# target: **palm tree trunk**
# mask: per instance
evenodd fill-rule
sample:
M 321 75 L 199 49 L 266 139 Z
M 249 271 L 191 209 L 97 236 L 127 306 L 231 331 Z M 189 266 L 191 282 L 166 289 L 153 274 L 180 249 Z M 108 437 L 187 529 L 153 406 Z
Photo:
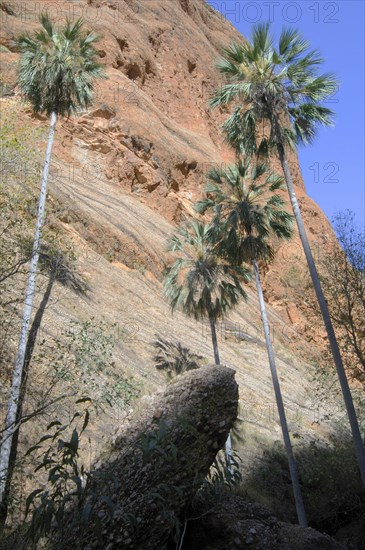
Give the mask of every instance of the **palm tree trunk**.
M 282 140 L 278 137 L 277 147 L 281 164 L 284 174 L 293 210 L 296 220 L 300 237 L 321 312 L 327 333 L 341 388 L 350 424 L 363 485 L 365 486 L 365 449 L 362 442 L 360 431 L 350 389 L 343 364 L 337 341 L 330 316 L 327 303 L 321 286 L 320 281 L 304 226 L 298 202 L 296 196 L 289 166 L 286 157 L 284 146 Z M 279 126 L 278 121 L 272 120 L 277 129 Z
M 213 347 L 215 364 L 220 366 L 220 362 L 219 353 L 217 339 L 215 321 L 214 315 L 213 315 L 211 307 L 209 309 L 209 318 L 211 333 Z
M 211 331 L 212 341 L 214 353 L 215 364 L 220 366 L 220 361 L 218 345 L 214 314 L 213 316 L 211 305 L 209 308 L 209 319 Z M 232 445 L 231 434 L 229 433 L 227 440 L 225 444 L 225 452 L 227 463 L 227 468 L 229 473 L 233 476 L 232 455 Z
M 227 470 L 230 474 L 230 478 L 232 479 L 234 474 L 232 456 L 232 442 L 231 433 L 229 433 L 225 444 L 225 453 L 227 465 Z
M 55 275 L 51 273 L 47 287 L 41 303 L 33 320 L 28 336 L 20 389 L 16 419 L 16 428 L 12 434 L 12 443 L 10 453 L 6 480 L 1 505 L 0 522 L 0 526 L 4 526 L 6 521 L 8 510 L 8 502 L 10 494 L 12 480 L 15 468 L 18 448 L 19 435 L 23 413 L 23 407 L 26 394 L 27 381 L 29 369 L 34 350 L 39 329 L 41 325 L 44 313 L 50 298 L 55 280 Z
M 285 447 L 288 460 L 293 489 L 298 520 L 301 527 L 307 527 L 307 521 L 299 481 L 295 459 L 293 453 L 286 419 L 285 410 L 282 398 L 280 386 L 276 368 L 273 349 L 269 333 L 269 329 L 265 303 L 263 293 L 259 276 L 259 272 L 257 262 L 253 261 L 256 283 L 264 332 L 269 362 L 276 400 Z
M 25 303 L 23 313 L 21 330 L 17 354 L 14 369 L 11 389 L 1 446 L 0 451 L 0 513 L 3 506 L 5 494 L 5 490 L 8 473 L 13 434 L 16 429 L 16 421 L 18 406 L 21 390 L 21 385 L 31 316 L 35 291 L 37 267 L 39 256 L 39 249 L 44 218 L 47 190 L 48 176 L 51 159 L 52 150 L 57 119 L 57 114 L 53 112 L 50 118 L 50 129 L 45 161 L 41 185 L 34 241 L 29 274 L 25 297 Z

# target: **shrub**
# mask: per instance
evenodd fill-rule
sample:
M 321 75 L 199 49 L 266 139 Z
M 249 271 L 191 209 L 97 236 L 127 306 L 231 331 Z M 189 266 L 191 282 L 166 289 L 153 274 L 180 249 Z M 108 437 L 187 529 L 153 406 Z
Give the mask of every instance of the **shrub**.
M 161 338 L 157 338 L 153 345 L 157 352 L 153 359 L 158 370 L 163 371 L 169 381 L 170 380 L 180 374 L 200 367 L 203 363 L 203 356 L 193 353 L 179 342 L 172 342 Z

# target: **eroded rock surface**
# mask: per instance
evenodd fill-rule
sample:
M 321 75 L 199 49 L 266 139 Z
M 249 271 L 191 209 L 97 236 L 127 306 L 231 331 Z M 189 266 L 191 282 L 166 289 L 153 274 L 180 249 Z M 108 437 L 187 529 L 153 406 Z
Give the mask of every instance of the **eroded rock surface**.
M 96 510 L 100 517 L 102 537 L 99 541 L 91 529 L 78 533 L 71 532 L 63 541 L 63 548 L 133 549 L 154 550 L 162 548 L 176 520 L 187 507 L 213 462 L 218 450 L 222 448 L 237 416 L 238 400 L 238 387 L 234 378 L 234 371 L 225 367 L 207 366 L 187 373 L 168 385 L 165 391 L 147 404 L 136 419 L 130 421 L 116 439 L 113 449 L 106 451 L 105 457 L 96 472 L 98 479 L 92 488 L 93 493 L 112 501 L 113 512 L 108 504 L 98 504 Z
M 16 36 L 25 31 L 31 32 L 39 27 L 38 14 L 46 11 L 60 25 L 68 15 L 72 20 L 83 16 L 86 25 L 101 36 L 98 53 L 109 79 L 97 82 L 94 106 L 78 118 L 59 121 L 54 151 L 53 165 L 64 190 L 73 190 L 79 174 L 83 181 L 94 177 L 94 188 L 103 182 L 110 183 L 110 194 L 113 201 L 121 194 L 134 195 L 139 202 L 147 205 L 169 222 L 176 223 L 193 213 L 192 204 L 202 196 L 207 169 L 234 161 L 234 154 L 223 142 L 220 125 L 227 117 L 228 109 L 210 110 L 207 105 L 212 92 L 223 84 L 222 76 L 213 68 L 222 46 L 243 39 L 237 30 L 220 14 L 202 0 L 66 0 L 50 5 L 48 0 L 27 3 L 14 0 L 5 0 L 0 7 L 3 25 L 0 34 L 0 68 L 5 89 L 13 89 L 17 95 L 15 70 L 18 55 L 15 45 Z M 288 323 L 300 332 L 313 337 L 311 323 L 299 307 L 295 316 L 289 308 L 295 292 L 285 281 L 300 279 L 305 271 L 305 259 L 297 234 L 292 241 L 281 246 L 274 264 L 269 270 L 264 280 L 268 301 Z M 288 152 L 293 179 L 315 257 L 334 241 L 334 234 L 329 223 L 317 205 L 307 196 L 296 153 Z M 32 117 L 34 124 L 48 125 L 46 118 Z M 314 335 L 314 341 L 323 347 L 323 333 Z M 153 269 L 142 263 L 149 271 L 162 271 L 155 260 Z M 279 161 L 273 159 L 273 168 L 281 173 Z M 81 206 L 82 199 L 76 199 L 73 211 Z M 145 244 L 134 243 L 143 255 Z M 98 242 L 104 230 L 98 228 Z M 107 211 L 102 206 L 101 214 L 107 217 Z M 100 209 L 100 205 L 92 205 L 93 210 Z M 105 247 L 102 243 L 99 248 L 105 252 Z M 119 239 L 120 248 L 125 242 Z M 74 174 L 70 179 L 69 168 Z

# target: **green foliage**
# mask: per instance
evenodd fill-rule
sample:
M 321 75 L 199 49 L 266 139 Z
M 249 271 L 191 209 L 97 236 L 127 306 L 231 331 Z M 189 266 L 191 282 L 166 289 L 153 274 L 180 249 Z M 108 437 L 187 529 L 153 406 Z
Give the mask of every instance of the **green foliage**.
M 45 336 L 40 332 L 29 369 L 26 400 L 27 406 L 22 420 L 28 424 L 33 418 L 31 432 L 41 433 L 46 421 L 51 415 L 62 419 L 63 426 L 66 418 L 74 415 L 75 399 L 81 399 L 84 394 L 93 395 L 93 405 L 95 413 L 91 427 L 94 427 L 97 420 L 96 415 L 109 415 L 113 418 L 118 416 L 140 396 L 141 384 L 131 376 L 116 368 L 113 360 L 114 336 L 114 327 L 104 322 L 97 322 L 93 319 L 83 323 L 73 322 L 62 328 L 61 333 Z M 22 496 L 24 489 L 21 482 L 24 472 L 30 471 L 29 456 L 18 456 L 9 499 L 9 513 L 13 521 L 18 523 L 24 510 Z M 78 415 L 73 421 L 81 422 Z M 33 376 L 33 369 L 36 369 L 36 376 Z
M 26 454 L 35 454 L 36 467 L 34 472 L 44 472 L 47 478 L 45 488 L 39 488 L 32 491 L 26 500 L 26 516 L 31 515 L 31 520 L 24 539 L 37 547 L 39 540 L 48 535 L 54 530 L 61 532 L 70 522 L 71 518 L 81 524 L 89 519 L 92 509 L 91 504 L 86 505 L 86 495 L 90 480 L 90 474 L 79 461 L 80 439 L 89 422 L 90 411 L 86 408 L 83 412 L 76 412 L 69 423 L 63 424 L 58 420 L 51 422 L 47 427 L 47 434 L 40 438 L 38 442 L 28 450 Z M 69 510 L 71 506 L 77 514 L 77 518 L 70 516 Z M 87 397 L 76 401 L 77 405 L 83 402 L 91 402 Z
M 349 210 L 339 213 L 334 217 L 333 222 L 334 228 L 339 242 L 349 262 L 360 274 L 365 275 L 365 229 L 356 225 L 355 214 Z
M 53 376 L 54 384 L 62 381 L 64 394 L 74 389 L 90 394 L 100 407 L 111 406 L 124 409 L 140 395 L 141 386 L 132 376 L 128 376 L 116 368 L 113 353 L 115 344 L 116 324 L 111 325 L 103 321 L 92 319 L 82 322 L 71 320 L 68 326 L 62 327 L 61 332 L 53 337 L 39 341 L 38 354 L 36 360 L 42 364 L 47 357 Z
M 309 44 L 296 30 L 283 29 L 276 47 L 270 31 L 270 25 L 266 23 L 255 25 L 250 40 L 223 48 L 222 57 L 217 64 L 217 68 L 227 79 L 227 83 L 214 93 L 210 103 L 213 108 L 238 102 L 232 113 L 223 126 L 227 141 L 239 152 L 249 156 L 267 154 L 277 143 L 278 138 L 292 146 L 296 143 L 310 143 L 315 136 L 318 125 L 328 126 L 332 124 L 334 112 L 320 104 L 337 91 L 338 84 L 334 74 L 318 74 L 318 68 L 323 62 L 317 51 L 309 51 Z M 264 120 L 270 122 L 270 129 L 267 135 L 263 124 Z
M 164 373 L 169 381 L 176 376 L 185 372 L 199 368 L 202 364 L 203 356 L 193 353 L 179 342 L 172 342 L 162 338 L 158 338 L 153 344 L 153 346 L 157 351 L 156 355 L 153 358 L 157 369 L 164 372 Z
M 308 445 L 303 443 L 297 445 L 295 451 L 302 491 L 307 513 L 309 525 L 319 530 L 334 535 L 341 526 L 355 519 L 365 512 L 365 493 L 361 486 L 361 480 L 357 465 L 353 444 L 350 440 L 344 440 L 334 440 L 332 444 L 325 444 L 319 441 L 313 441 Z M 296 516 L 290 480 L 290 475 L 285 451 L 282 445 L 278 443 L 265 449 L 262 457 L 244 478 L 238 490 L 239 494 L 251 500 L 265 504 L 283 521 L 296 521 Z
M 343 525 L 349 524 L 365 513 L 365 494 L 362 485 L 353 443 L 349 437 L 347 417 L 335 371 L 327 364 L 316 368 L 311 384 L 311 391 L 315 421 L 319 425 L 325 425 L 332 435 L 329 443 L 317 439 L 308 443 L 297 434 L 291 434 L 297 441 L 294 449 L 302 492 L 308 520 L 310 526 L 333 535 Z M 243 497 L 266 505 L 283 521 L 296 521 L 296 516 L 287 458 L 283 446 L 279 441 L 273 445 L 265 444 L 262 455 L 244 476 L 238 491 Z M 365 403 L 363 389 L 352 390 L 354 405 L 356 410 L 361 431 L 365 434 Z
M 268 173 L 267 165 L 260 163 L 253 164 L 246 160 L 222 169 L 215 169 L 208 173 L 208 184 L 206 188 L 207 198 L 197 203 L 196 210 L 203 213 L 208 209 L 213 210 L 214 214 L 211 231 L 216 234 L 216 239 L 220 239 L 217 249 L 218 253 L 229 258 L 235 263 L 250 262 L 260 259 L 265 261 L 272 260 L 274 256 L 273 246 L 269 242 L 269 238 L 289 239 L 292 235 L 293 216 L 284 209 L 285 205 L 284 199 L 274 192 L 282 188 L 283 178 L 273 173 Z
M 92 103 L 95 79 L 105 77 L 100 65 L 96 60 L 97 52 L 94 46 L 98 40 L 98 36 L 89 31 L 83 31 L 83 22 L 81 18 L 73 24 L 68 19 L 62 29 L 56 29 L 47 15 L 41 15 L 40 20 L 43 27 L 32 36 L 25 34 L 19 37 L 18 46 L 21 52 L 18 75 L 18 83 L 25 98 L 30 101 L 35 112 L 44 112 L 49 115 L 53 112 L 59 115 L 70 115 L 81 109 L 86 108 Z
M 341 248 L 335 243 L 325 255 L 323 254 L 320 262 L 322 283 L 328 300 L 331 316 L 338 333 L 338 337 L 348 370 L 360 381 L 365 381 L 365 329 L 364 325 L 365 313 L 365 230 L 356 226 L 354 214 L 349 211 L 337 214 L 333 221 L 334 226 Z
M 331 430 L 337 434 L 337 439 L 347 440 L 348 434 L 347 414 L 342 398 L 341 390 L 337 380 L 336 372 L 326 363 L 320 365 L 316 365 L 311 379 L 312 397 L 317 424 L 327 423 Z M 363 387 L 359 386 L 354 386 L 351 390 L 354 406 L 356 412 L 360 430 L 364 435 L 365 440 L 365 397 Z
M 101 475 L 91 470 L 82 461 L 80 454 L 85 433 L 90 420 L 90 409 L 96 405 L 87 396 L 78 399 L 75 403 L 79 410 L 75 412 L 69 422 L 63 423 L 58 420 L 52 421 L 47 427 L 47 433 L 34 445 L 25 454 L 32 456 L 35 464 L 34 473 L 44 473 L 45 481 L 40 488 L 33 490 L 26 499 L 26 521 L 24 527 L 20 530 L 21 534 L 16 540 L 15 545 L 28 548 L 50 547 L 46 542 L 52 540 L 52 549 L 63 548 L 63 536 L 76 528 L 81 533 L 87 528 L 92 530 L 100 541 L 102 539 L 101 522 L 95 510 L 98 503 L 102 505 L 112 518 L 114 511 L 114 504 L 110 498 L 94 490 L 94 480 Z
M 1 292 L 0 307 L 3 311 L 1 318 L 1 331 L 0 344 L 2 361 L 5 365 L 9 360 L 7 346 L 17 329 L 18 318 L 15 307 L 22 300 L 22 285 L 28 270 L 28 263 L 31 257 L 34 234 L 34 221 L 37 211 L 37 199 L 36 192 L 41 176 L 40 166 L 38 161 L 40 153 L 36 146 L 45 136 L 44 130 L 35 128 L 29 123 L 19 124 L 18 111 L 19 105 L 16 101 L 10 105 L 6 104 L 2 106 L 2 115 L 0 123 L 1 174 L 0 191 L 0 282 Z M 40 270 L 43 274 L 80 294 L 85 294 L 88 289 L 87 285 L 77 271 L 76 258 L 72 244 L 53 229 L 46 225 L 43 229 L 43 243 L 40 249 Z
M 17 274 L 24 272 L 24 267 L 29 259 L 29 251 L 26 245 L 27 239 L 31 237 L 33 232 L 32 222 L 36 207 L 36 199 L 34 188 L 39 176 L 39 166 L 37 161 L 39 152 L 33 145 L 40 140 L 43 135 L 42 131 L 32 128 L 30 124 L 17 125 L 18 114 L 15 106 L 3 106 L 2 109 L 0 125 L 1 175 L 0 190 L 0 285 Z
M 215 504 L 219 504 L 219 495 L 226 491 L 232 491 L 238 486 L 242 478 L 240 468 L 241 459 L 237 453 L 233 452 L 229 459 L 229 463 L 225 452 L 220 451 L 216 457 L 208 475 L 204 481 L 196 496 L 197 499 L 201 499 L 205 501 L 212 499 Z
M 218 257 L 216 250 L 217 243 L 209 225 L 204 225 L 194 219 L 188 224 L 179 228 L 176 235 L 171 239 L 170 250 L 181 252 L 182 256 L 178 257 L 170 268 L 166 269 L 164 283 L 164 293 L 173 310 L 177 308 L 182 310 L 188 315 L 198 320 L 207 317 L 217 318 L 222 316 L 227 310 L 235 306 L 241 297 L 246 300 L 247 296 L 240 282 L 250 280 L 250 272 L 244 267 L 230 263 Z
M 38 182 L 39 171 L 38 158 L 39 152 L 35 146 L 43 136 L 43 131 L 32 127 L 29 123 L 19 123 L 18 109 L 19 105 L 16 101 L 10 104 L 4 103 L 1 107 L 0 130 L 1 175 L 0 182 L 0 321 L 0 364 L 4 368 L 12 361 L 9 343 L 18 329 L 18 317 L 15 309 L 21 300 L 21 293 L 18 283 L 27 272 L 30 255 L 28 243 L 34 232 L 34 218 L 37 206 L 35 187 Z
M 46 135 L 44 128 L 37 128 L 28 123 L 19 124 L 19 111 L 20 105 L 18 101 L 14 100 L 9 104 L 2 104 L 0 124 L 0 143 L 2 158 L 2 169 L 6 174 L 10 176 L 14 175 L 19 177 L 19 169 L 23 170 L 22 174 L 26 185 L 29 181 L 39 181 L 38 177 L 40 173 L 39 169 L 38 158 L 39 152 L 35 147 Z
M 34 233 L 34 222 L 37 212 L 37 190 L 41 177 L 39 159 L 40 151 L 35 147 L 45 136 L 44 129 L 34 128 L 30 123 L 18 124 L 18 113 L 19 105 L 16 103 L 2 107 L 2 115 L 0 125 L 0 147 L 2 159 L 1 166 L 0 204 L 0 284 L 4 287 L 8 278 L 9 287 L 14 284 L 14 275 L 25 274 L 28 268 L 27 264 L 31 256 Z M 86 286 L 81 277 L 77 275 L 75 254 L 72 245 L 67 239 L 61 238 L 55 229 L 46 225 L 43 229 L 43 242 L 40 252 L 41 271 L 77 292 L 86 292 Z M 52 213 L 52 201 L 50 209 Z

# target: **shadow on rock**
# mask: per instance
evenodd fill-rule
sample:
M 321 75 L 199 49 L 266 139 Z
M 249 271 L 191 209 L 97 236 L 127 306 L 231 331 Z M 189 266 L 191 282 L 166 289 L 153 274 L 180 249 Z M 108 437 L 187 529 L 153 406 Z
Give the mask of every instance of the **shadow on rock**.
M 180 521 L 213 462 L 218 450 L 222 448 L 237 416 L 238 390 L 233 370 L 219 366 L 210 366 L 187 372 L 169 384 L 163 394 L 152 397 L 140 414 L 126 425 L 116 439 L 112 449 L 105 452 L 94 472 L 87 505 L 83 509 L 88 511 L 88 522 L 84 525 L 74 522 L 75 528 L 65 527 L 62 533 L 58 533 L 52 548 L 113 549 L 162 549 L 173 536 L 177 540 L 180 534 Z

